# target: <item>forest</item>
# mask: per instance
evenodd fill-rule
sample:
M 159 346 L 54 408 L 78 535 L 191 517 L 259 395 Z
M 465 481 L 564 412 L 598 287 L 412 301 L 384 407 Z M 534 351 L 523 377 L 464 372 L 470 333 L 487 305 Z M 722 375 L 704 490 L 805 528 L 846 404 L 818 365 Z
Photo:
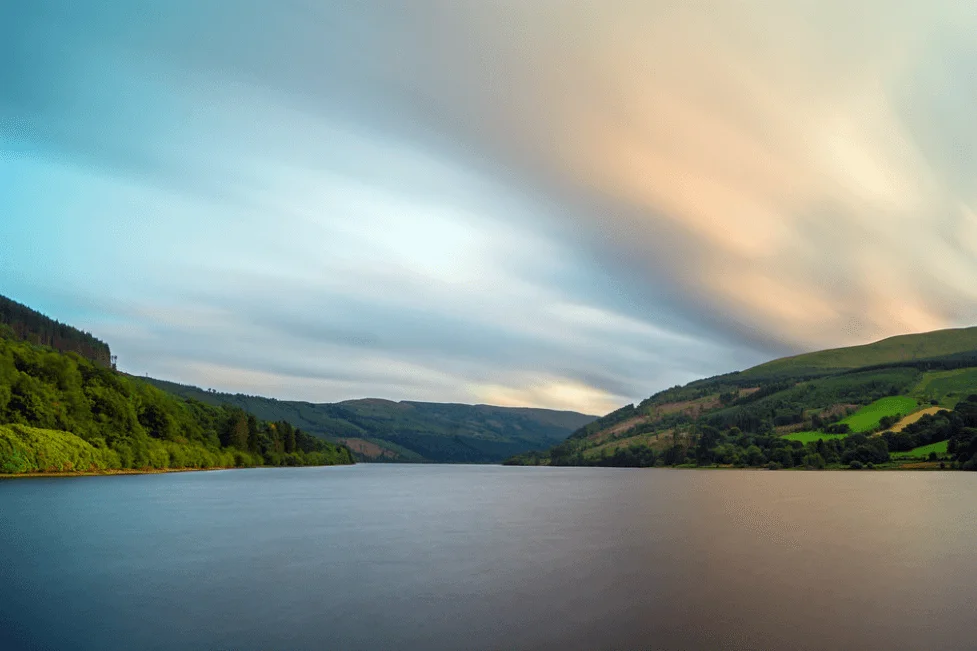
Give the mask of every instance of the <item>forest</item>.
M 112 360 L 109 345 L 88 333 L 52 319 L 22 304 L 0 295 L 0 332 L 5 331 L 8 338 L 17 338 L 33 343 L 48 346 L 60 352 L 74 352 L 102 366 L 110 366 Z
M 210 405 L 173 396 L 144 381 L 127 376 L 76 352 L 63 353 L 45 345 L 22 340 L 10 325 L 0 331 L 0 473 L 104 471 L 231 467 L 325 465 L 353 463 L 349 448 L 317 438 L 284 421 L 266 422 L 238 408 Z

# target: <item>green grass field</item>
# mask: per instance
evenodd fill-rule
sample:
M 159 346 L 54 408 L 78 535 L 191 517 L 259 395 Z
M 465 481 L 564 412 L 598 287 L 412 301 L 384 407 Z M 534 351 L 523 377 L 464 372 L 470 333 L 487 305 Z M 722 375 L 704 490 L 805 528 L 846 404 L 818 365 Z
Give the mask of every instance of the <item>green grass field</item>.
M 941 441 L 924 446 L 918 447 L 906 452 L 892 452 L 892 458 L 905 458 L 924 459 L 928 457 L 931 452 L 935 452 L 938 456 L 945 456 L 948 452 L 948 441 Z
M 847 436 L 843 434 L 827 434 L 823 432 L 813 431 L 802 431 L 783 435 L 783 439 L 799 441 L 803 443 L 815 442 L 820 439 L 826 440 L 837 439 L 841 439 Z
M 916 410 L 917 404 L 915 399 L 905 396 L 893 396 L 880 399 L 860 409 L 839 422 L 848 425 L 853 432 L 867 432 L 876 428 L 883 417 L 888 416 L 904 416 Z
M 977 393 L 977 368 L 966 368 L 947 371 L 928 372 L 923 375 L 920 381 L 912 391 L 912 395 L 927 400 L 939 400 L 941 404 L 952 407 L 958 400 L 973 393 Z

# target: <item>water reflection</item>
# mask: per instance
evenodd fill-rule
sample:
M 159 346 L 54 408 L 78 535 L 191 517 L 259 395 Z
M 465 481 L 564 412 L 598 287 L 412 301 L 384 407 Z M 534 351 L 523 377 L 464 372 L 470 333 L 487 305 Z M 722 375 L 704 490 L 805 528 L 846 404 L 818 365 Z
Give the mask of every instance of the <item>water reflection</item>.
M 700 471 L 361 465 L 353 468 L 257 470 L 178 475 L 0 482 L 0 550 L 8 561 L 0 564 L 0 648 L 115 649 L 381 649 L 969 649 L 976 623 L 977 569 L 970 552 L 977 525 L 977 505 L 971 497 L 977 475 L 958 473 Z

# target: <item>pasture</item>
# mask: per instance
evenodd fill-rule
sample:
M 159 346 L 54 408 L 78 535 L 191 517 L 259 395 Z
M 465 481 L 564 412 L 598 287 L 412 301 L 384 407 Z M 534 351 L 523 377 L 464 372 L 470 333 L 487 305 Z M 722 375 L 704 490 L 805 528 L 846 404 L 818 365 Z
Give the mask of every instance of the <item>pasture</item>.
M 927 445 L 918 447 L 908 451 L 900 452 L 894 452 L 890 455 L 895 459 L 902 458 L 927 459 L 931 452 L 935 452 L 939 456 L 946 456 L 948 452 L 948 441 L 941 441 Z
M 912 390 L 912 394 L 928 400 L 934 399 L 949 407 L 955 405 L 958 400 L 973 393 L 977 393 L 977 368 L 965 368 L 946 371 L 928 372 L 923 375 L 916 387 Z
M 881 419 L 887 416 L 904 416 L 914 411 L 917 407 L 916 400 L 907 396 L 890 396 L 874 401 L 839 422 L 850 426 L 852 433 L 869 432 L 878 427 Z
M 826 440 L 837 439 L 842 439 L 847 436 L 844 434 L 829 434 L 818 431 L 803 431 L 783 435 L 783 438 L 788 440 L 799 441 L 805 444 L 816 441 L 820 439 Z

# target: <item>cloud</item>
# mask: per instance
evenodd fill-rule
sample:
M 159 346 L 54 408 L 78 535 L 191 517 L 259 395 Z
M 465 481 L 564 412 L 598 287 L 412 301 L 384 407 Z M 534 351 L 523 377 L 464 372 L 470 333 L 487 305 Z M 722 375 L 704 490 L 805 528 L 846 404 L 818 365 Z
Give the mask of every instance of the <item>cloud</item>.
M 16 26 L 0 46 L 6 65 L 0 72 L 0 178 L 17 179 L 0 193 L 0 211 L 17 217 L 0 224 L 0 275 L 12 294 L 96 331 L 112 342 L 126 368 L 228 389 L 256 387 L 274 396 L 327 400 L 373 396 L 607 408 L 679 382 L 739 368 L 775 355 L 972 322 L 977 291 L 977 130 L 970 110 L 977 105 L 977 20 L 968 2 L 951 0 L 896 7 L 876 0 L 714 3 L 485 0 L 478 3 L 349 3 L 173 1 L 150 12 L 111 0 L 81 6 L 53 0 L 5 8 L 0 23 Z

